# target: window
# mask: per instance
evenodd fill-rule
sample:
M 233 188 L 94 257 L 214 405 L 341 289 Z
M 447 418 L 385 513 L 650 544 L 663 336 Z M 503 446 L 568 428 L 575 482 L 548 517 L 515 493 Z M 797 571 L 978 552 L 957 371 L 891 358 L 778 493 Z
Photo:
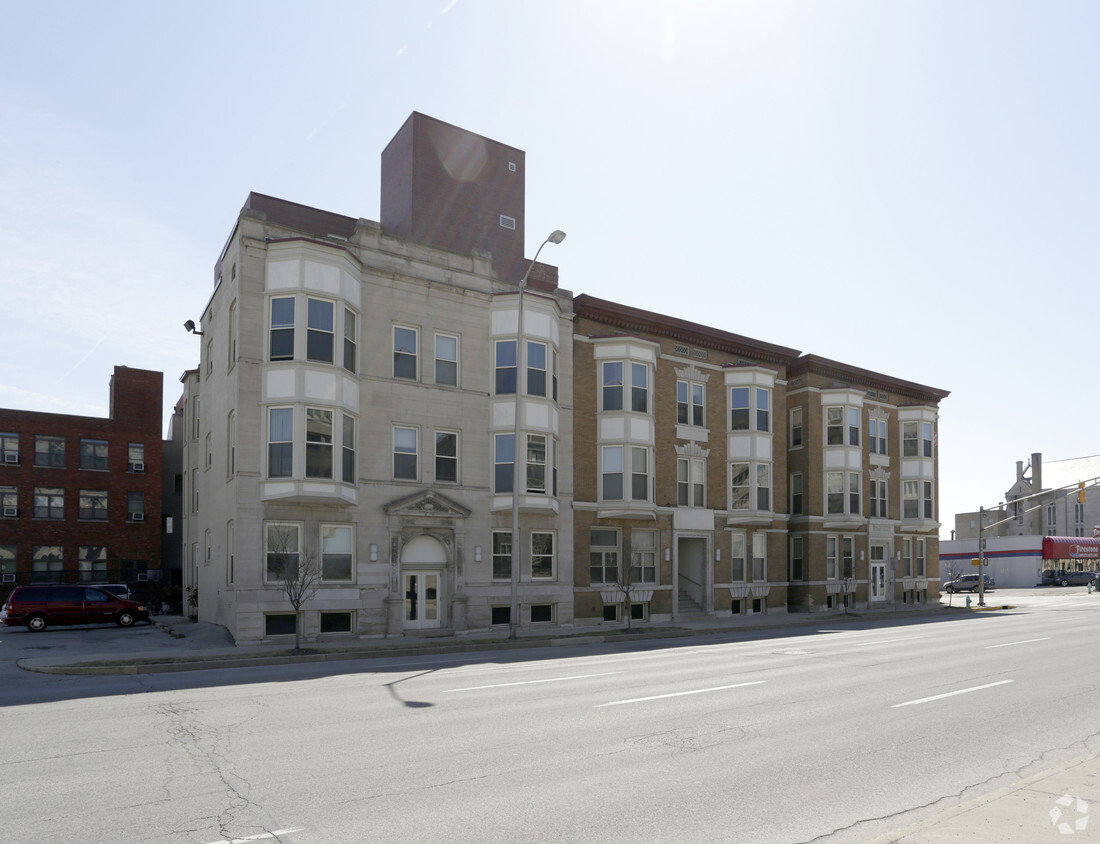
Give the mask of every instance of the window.
M 678 506 L 691 507 L 705 507 L 705 472 L 706 464 L 704 458 L 682 458 L 677 458 L 677 498 Z
M 842 542 L 843 556 L 843 577 L 846 579 L 851 579 L 855 577 L 854 539 L 850 537 L 844 537 Z
M 79 546 L 77 562 L 78 566 L 78 580 L 85 582 L 102 581 L 107 579 L 107 550 L 105 546 Z
M 903 576 L 910 577 L 913 575 L 913 541 L 910 537 L 903 539 L 903 549 L 902 553 L 903 559 Z
M 108 517 L 107 508 L 107 492 L 99 490 L 80 490 L 78 501 L 78 519 L 86 520 L 106 521 Z
M 747 545 L 745 533 L 731 533 L 731 581 L 736 582 L 744 582 L 746 571 L 746 553 Z
M 494 444 L 494 465 L 495 493 L 512 493 L 514 484 L 515 462 L 514 434 L 496 434 Z
M 442 334 L 436 334 L 435 339 L 435 383 L 440 385 L 457 386 L 458 363 L 458 337 Z
M 227 584 L 233 585 L 235 578 L 235 523 L 231 520 L 227 522 L 226 532 Z
M 35 435 L 35 466 L 41 467 L 65 468 L 65 439 L 62 437 Z
M 192 409 L 193 413 L 192 418 L 193 425 L 192 430 L 192 439 L 197 440 L 200 434 L 201 424 L 201 402 L 199 398 L 195 398 L 193 402 Z
M 333 415 L 330 409 L 306 408 L 305 454 L 306 458 L 306 478 L 333 479 Z
M 350 612 L 321 611 L 320 616 L 320 623 L 319 632 L 323 634 L 328 633 L 348 633 L 352 632 L 352 618 L 353 614 Z
M 731 431 L 744 431 L 753 430 L 766 433 L 770 431 L 770 390 L 766 388 L 730 387 L 730 407 Z
M 510 624 L 511 613 L 510 606 L 493 606 L 491 609 L 491 624 L 495 626 Z
M 926 540 L 922 538 L 917 538 L 914 543 L 916 554 L 916 577 L 922 577 L 926 576 Z
M 534 396 L 546 396 L 547 360 L 547 345 L 540 342 L 527 341 L 527 375 L 526 394 Z
M 861 514 L 860 505 L 860 492 L 861 478 L 859 472 L 837 472 L 826 473 L 826 487 L 827 515 L 849 515 L 856 516 Z
M 208 432 L 205 438 L 204 461 L 205 468 L 208 469 L 212 466 L 212 432 Z
M 851 446 L 860 446 L 860 426 L 861 416 L 859 408 L 848 408 L 848 444 Z
M 227 369 L 231 370 L 235 364 L 237 356 L 237 304 L 235 300 L 230 305 L 228 321 L 228 339 L 227 350 L 228 354 Z
M 553 620 L 553 604 L 543 604 L 541 605 L 531 605 L 530 609 L 531 617 L 531 623 L 551 623 Z
M 790 414 L 790 448 L 797 448 L 803 445 L 803 407 L 796 407 L 791 409 Z
M 64 489 L 58 488 L 35 487 L 34 492 L 34 519 L 64 519 Z
M 199 489 L 198 470 L 193 468 L 191 478 L 191 496 L 192 512 L 198 512 L 199 506 Z
M 0 433 L 0 464 L 14 464 L 19 462 L 19 435 L 12 433 Z
M 292 360 L 294 356 L 294 341 L 295 301 L 294 297 L 280 297 L 271 299 L 269 350 L 269 357 L 270 361 Z
M 766 566 L 767 548 L 767 534 L 760 532 L 753 533 L 752 542 L 753 558 L 752 562 L 754 582 L 763 582 L 767 580 Z
M 623 500 L 623 446 L 610 446 L 602 448 L 602 500 Z
M 546 493 L 546 470 L 547 444 L 545 435 L 536 435 L 532 434 L 527 436 L 526 490 L 530 493 Z
M 277 613 L 264 615 L 265 627 L 264 635 L 269 636 L 294 635 L 297 628 L 297 615 L 294 613 Z
M 269 408 L 268 454 L 268 478 L 291 477 L 293 470 L 293 408 Z
M 927 422 L 917 422 L 906 422 L 902 423 L 903 456 L 908 457 L 924 456 L 925 457 L 933 457 L 933 437 L 932 424 Z
M 0 486 L 0 516 L 7 518 L 12 518 L 18 516 L 18 490 L 16 486 L 8 485 Z
M 804 556 L 804 540 L 802 536 L 791 537 L 790 544 L 790 579 L 793 581 L 801 581 L 805 579 Z
M 512 340 L 496 341 L 495 348 L 495 393 L 499 395 L 516 393 L 517 373 L 516 340 Z
M 145 448 L 143 443 L 136 443 L 132 442 L 128 444 L 128 471 L 137 473 L 145 471 Z
M 873 518 L 888 518 L 887 503 L 887 481 L 872 479 L 870 482 L 870 516 Z
M 792 473 L 790 480 L 791 500 L 791 515 L 799 515 L 803 514 L 804 500 L 804 494 L 803 477 L 802 473 Z
M 643 447 L 632 447 L 632 473 L 631 498 L 636 501 L 649 501 L 648 449 Z
M 63 576 L 63 555 L 61 546 L 52 546 L 34 545 L 32 549 L 32 583 L 61 583 Z
M 701 427 L 705 425 L 704 399 L 705 393 L 703 384 L 687 381 L 677 380 L 677 423 Z
M 282 580 L 284 572 L 295 573 L 299 562 L 300 548 L 300 526 L 296 524 L 282 523 L 267 523 L 265 527 L 265 579 L 270 582 Z
M 868 428 L 870 453 L 885 455 L 888 453 L 887 448 L 887 425 L 886 420 L 880 419 L 870 418 Z
M 756 468 L 757 479 L 756 488 L 757 497 L 756 508 L 759 511 L 769 511 L 771 508 L 771 468 L 770 464 L 762 463 L 757 463 Z
M 458 434 L 454 432 L 436 431 L 435 436 L 435 480 L 443 482 L 458 482 Z
M 921 508 L 921 492 L 922 482 L 915 480 L 904 480 L 902 484 L 903 519 L 914 520 L 920 518 Z M 929 506 L 931 493 L 931 484 L 928 483 Z
M 399 326 L 394 326 L 393 333 L 393 374 L 394 378 L 417 380 L 418 374 L 417 359 L 418 333 L 417 329 Z
M 236 426 L 236 418 L 235 411 L 231 411 L 227 417 L 226 430 L 226 471 L 227 477 L 232 477 L 235 473 Z
M 499 225 L 504 228 L 515 230 L 516 228 L 516 219 L 510 216 L 501 214 L 499 217 Z
M 511 578 L 511 564 L 512 544 L 510 531 L 494 531 L 492 535 L 492 579 L 507 580 Z
M 830 536 L 826 538 L 826 578 L 830 580 L 835 580 L 838 576 L 838 538 L 834 536 Z
M 321 576 L 323 581 L 351 581 L 353 573 L 352 561 L 353 533 L 351 526 L 321 525 Z
M 631 583 L 657 584 L 658 532 L 654 530 L 642 530 L 636 529 L 631 531 Z
M 393 445 L 394 449 L 393 468 L 393 475 L 394 479 L 416 480 L 418 476 L 417 471 L 417 438 L 418 432 L 416 428 L 394 426 L 393 431 Z
M 554 578 L 554 534 L 550 532 L 531 532 L 531 577 L 543 579 Z
M 623 364 L 619 362 L 604 362 L 602 366 L 602 411 L 621 411 L 623 407 Z
M 328 363 L 334 363 L 334 339 L 335 335 L 334 318 L 334 304 L 329 301 L 319 299 L 307 298 L 307 313 L 306 358 L 310 361 Z
M 748 510 L 750 501 L 750 479 L 748 463 L 732 463 L 731 468 L 731 487 L 730 510 Z
M 556 402 L 558 401 L 558 353 L 555 349 L 551 349 L 552 381 L 552 400 Z
M 613 583 L 618 583 L 619 537 L 618 530 L 604 529 L 591 529 L 590 534 L 590 580 L 592 584 Z
M 933 487 L 931 481 L 923 481 L 922 486 L 923 514 L 924 519 L 933 519 Z
M 843 407 L 828 407 L 826 410 L 826 445 L 842 445 L 844 441 L 843 438 Z
M 345 483 L 356 484 L 356 448 L 355 419 L 347 414 L 343 414 L 341 480 Z
M 145 512 L 144 503 L 144 492 L 127 492 L 127 520 L 133 522 L 143 521 Z M 195 491 L 195 499 L 197 505 L 197 488 Z
M 344 317 L 343 368 L 352 373 L 357 373 L 357 316 L 353 311 L 344 308 Z
M 15 582 L 17 570 L 17 546 L 13 544 L 0 545 L 0 583 L 11 583 Z
M 639 413 L 649 413 L 648 400 L 649 393 L 648 380 L 648 368 L 645 364 L 631 363 L 631 411 Z

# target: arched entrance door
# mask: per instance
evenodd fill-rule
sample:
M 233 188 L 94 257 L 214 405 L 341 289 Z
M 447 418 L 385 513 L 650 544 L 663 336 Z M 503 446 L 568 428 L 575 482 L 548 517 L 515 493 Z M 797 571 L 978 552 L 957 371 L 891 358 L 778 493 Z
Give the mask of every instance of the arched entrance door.
M 444 571 L 446 566 L 446 550 L 438 540 L 428 536 L 420 536 L 403 545 L 401 561 L 404 594 L 403 629 L 440 628 L 445 611 L 443 600 Z

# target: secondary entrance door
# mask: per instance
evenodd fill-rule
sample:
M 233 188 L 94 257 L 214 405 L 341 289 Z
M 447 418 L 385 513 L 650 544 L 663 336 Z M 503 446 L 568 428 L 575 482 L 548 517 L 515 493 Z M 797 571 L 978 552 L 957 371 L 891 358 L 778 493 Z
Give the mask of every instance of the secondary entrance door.
M 439 587 L 440 573 L 428 571 L 405 571 L 404 576 L 405 599 L 404 628 L 432 628 L 440 626 L 439 609 Z
M 870 567 L 869 571 L 870 579 L 869 587 L 870 591 L 870 602 L 881 602 L 886 600 L 886 547 L 882 545 L 870 545 Z

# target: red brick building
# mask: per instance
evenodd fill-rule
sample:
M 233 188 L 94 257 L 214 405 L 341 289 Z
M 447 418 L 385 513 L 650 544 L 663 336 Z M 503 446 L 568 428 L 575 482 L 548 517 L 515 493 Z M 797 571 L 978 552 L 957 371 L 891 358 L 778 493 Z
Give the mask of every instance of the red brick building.
M 161 579 L 162 413 L 163 373 L 116 366 L 110 384 L 110 418 L 102 418 L 6 409 L 0 409 L 0 580 L 2 587 L 35 582 L 138 582 Z

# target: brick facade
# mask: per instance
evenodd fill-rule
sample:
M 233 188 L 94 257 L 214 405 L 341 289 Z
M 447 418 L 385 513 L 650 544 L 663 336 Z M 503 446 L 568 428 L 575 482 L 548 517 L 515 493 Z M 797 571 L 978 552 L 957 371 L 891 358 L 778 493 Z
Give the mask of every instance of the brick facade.
M 115 367 L 110 387 L 111 417 L 104 418 L 0 409 L 0 430 L 4 451 L 0 461 L 0 488 L 5 504 L 0 521 L 0 561 L 3 565 L 4 587 L 31 582 L 143 582 L 159 580 L 161 566 L 162 414 L 162 373 L 119 366 Z

